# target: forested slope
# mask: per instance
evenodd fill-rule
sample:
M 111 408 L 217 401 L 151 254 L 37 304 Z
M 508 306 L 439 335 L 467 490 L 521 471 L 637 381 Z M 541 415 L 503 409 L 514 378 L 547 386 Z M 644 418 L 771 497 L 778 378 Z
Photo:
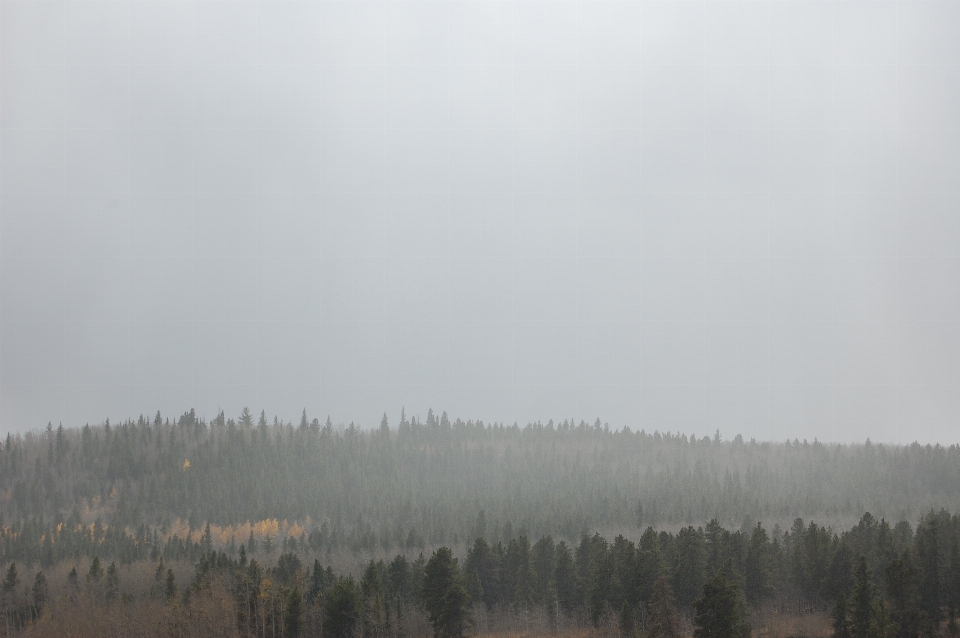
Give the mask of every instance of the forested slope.
M 62 427 L 8 438 L 0 451 L 0 511 L 4 536 L 3 555 L 12 558 L 38 550 L 43 539 L 71 533 L 78 548 L 124 530 L 129 536 L 164 543 L 173 531 L 186 528 L 179 536 L 198 538 L 207 522 L 214 524 L 215 540 L 244 542 L 253 530 L 260 541 L 281 543 L 288 537 L 308 544 L 317 551 L 348 549 L 360 553 L 453 544 L 481 536 L 502 540 L 520 534 L 575 539 L 584 531 L 637 535 L 647 526 L 672 528 L 716 519 L 733 528 L 750 529 L 757 521 L 788 526 L 797 516 L 848 527 L 866 511 L 889 520 L 914 520 L 930 510 L 960 511 L 960 448 L 954 446 L 827 445 L 817 442 L 758 443 L 702 436 L 611 429 L 599 423 L 506 425 L 436 418 L 431 410 L 424 422 L 402 415 L 394 429 L 385 421 L 374 431 L 322 423 L 304 414 L 299 424 L 286 424 L 244 411 L 236 420 L 221 414 L 207 424 L 191 411 L 172 421 L 161 417 L 72 429 Z
M 217 552 L 205 537 L 194 560 L 165 560 L 163 555 L 130 564 L 73 558 L 60 565 L 37 571 L 35 566 L 10 562 L 3 579 L 2 607 L 7 635 L 72 636 L 132 635 L 357 638 L 410 638 L 432 634 L 436 638 L 460 638 L 476 630 L 482 635 L 588 635 L 597 638 L 676 638 L 688 635 L 692 619 L 695 638 L 751 638 L 751 626 L 761 638 L 825 637 L 848 638 L 932 638 L 958 635 L 956 618 L 960 605 L 960 517 L 942 511 L 924 516 L 915 529 L 905 520 L 893 526 L 868 514 L 849 530 L 838 533 L 799 519 L 787 530 L 770 534 L 758 523 L 751 531 L 725 530 L 715 519 L 700 527 L 684 527 L 674 533 L 647 528 L 636 543 L 620 535 L 610 541 L 598 534 L 584 534 L 572 544 L 545 536 L 533 543 L 524 535 L 493 543 L 478 537 L 458 559 L 446 546 L 410 559 L 399 553 L 391 560 L 358 561 L 350 574 L 337 573 L 306 551 L 248 552 L 246 543 Z

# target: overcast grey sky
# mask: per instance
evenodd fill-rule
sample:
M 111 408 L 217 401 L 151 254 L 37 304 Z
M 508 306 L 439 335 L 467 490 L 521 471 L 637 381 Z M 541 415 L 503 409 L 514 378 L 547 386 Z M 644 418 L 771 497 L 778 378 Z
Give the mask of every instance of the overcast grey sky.
M 960 442 L 960 2 L 46 2 L 1 0 L 0 25 L 0 431 L 14 431 L 185 410 L 236 417 L 243 406 L 295 422 L 301 413 L 374 427 L 385 410 L 395 427 L 401 406 L 425 418 L 427 408 L 485 421 L 600 419 L 614 426 L 777 439 Z

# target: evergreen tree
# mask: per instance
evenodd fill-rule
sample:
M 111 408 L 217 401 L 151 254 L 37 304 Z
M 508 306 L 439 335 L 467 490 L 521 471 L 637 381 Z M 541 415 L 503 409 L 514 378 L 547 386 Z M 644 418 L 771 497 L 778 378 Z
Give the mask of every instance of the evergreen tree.
M 874 638 L 894 638 L 897 630 L 896 624 L 893 620 L 888 606 L 883 599 L 878 599 L 875 605 L 873 613 L 873 621 L 871 627 L 871 636 Z
M 940 541 L 940 532 L 938 520 L 935 515 L 931 512 L 923 524 L 918 527 L 915 544 L 920 571 L 919 588 L 921 610 L 925 613 L 925 621 L 935 630 L 939 627 L 942 615 Z
M 956 636 L 960 633 L 960 628 L 958 628 L 957 615 L 960 610 L 960 537 L 960 529 L 955 529 L 953 532 L 950 545 L 950 559 L 947 583 L 947 597 L 949 613 L 949 622 L 948 627 L 951 635 Z
M 68 585 L 71 591 L 71 594 L 74 595 L 78 592 L 79 588 L 79 578 L 78 573 L 75 566 L 73 566 L 68 574 L 67 579 Z
M 38 571 L 35 577 L 32 590 L 33 615 L 38 619 L 43 613 L 50 598 L 49 586 L 46 577 L 42 571 Z
M 914 638 L 919 635 L 920 621 L 920 615 L 918 604 L 917 574 L 909 552 L 905 551 L 902 556 L 893 559 L 886 568 L 884 575 L 886 589 L 889 600 L 891 617 L 897 628 L 897 638 Z
M 99 557 L 95 555 L 92 561 L 86 577 L 88 582 L 99 583 L 103 575 L 103 569 Z
M 383 583 L 380 569 L 372 559 L 365 570 L 360 582 L 363 611 L 363 634 L 365 638 L 377 638 L 385 628 Z
M 680 638 L 682 634 L 682 627 L 680 615 L 676 607 L 676 601 L 668 580 L 662 576 L 654 582 L 652 589 L 652 593 L 648 607 L 647 623 L 649 631 L 649 638 Z
M 648 527 L 644 532 L 638 544 L 637 559 L 637 595 L 639 600 L 645 602 L 651 600 L 654 590 L 655 583 L 665 575 L 665 563 L 658 536 L 652 527 Z
M 105 591 L 107 600 L 114 600 L 118 598 L 120 589 L 119 572 L 115 562 L 111 562 L 106 571 L 106 584 Z
M 6 574 L 2 587 L 3 593 L 5 597 L 15 595 L 18 587 L 21 581 L 17 569 L 15 562 L 11 562 Z
M 168 603 L 176 600 L 177 595 L 177 591 L 175 575 L 172 569 L 168 569 L 167 571 L 164 589 L 164 598 Z
M 829 600 L 835 600 L 840 594 L 849 595 L 854 585 L 854 556 L 853 552 L 847 543 L 842 542 L 838 539 L 831 558 L 824 588 L 825 597 Z
M 851 600 L 850 619 L 850 632 L 851 638 L 871 638 L 876 592 L 865 556 L 860 555 L 855 574 L 855 582 Z
M 568 613 L 572 613 L 580 603 L 581 597 L 577 581 L 577 573 L 571 550 L 565 542 L 561 541 L 557 546 L 556 553 L 556 563 L 554 580 L 556 584 L 557 603 L 561 609 Z
M 675 540 L 675 551 L 676 555 L 672 586 L 676 593 L 679 604 L 684 607 L 691 605 L 703 589 L 705 576 L 706 560 L 705 543 L 702 535 L 692 527 L 686 527 L 679 531 Z
M 304 627 L 304 608 L 303 597 L 298 587 L 294 586 L 289 592 L 287 596 L 285 613 L 284 618 L 284 634 L 285 638 L 298 638 Z
M 773 570 L 770 541 L 766 532 L 759 521 L 753 531 L 745 563 L 745 591 L 747 599 L 752 605 L 758 605 L 771 596 L 773 592 Z
M 732 573 L 732 564 L 728 563 L 712 578 L 703 586 L 703 595 L 695 602 L 695 622 L 694 638 L 749 638 L 751 634 L 745 603 L 739 582 Z
M 433 628 L 435 638 L 462 638 L 472 626 L 472 616 L 469 604 L 469 596 L 455 558 L 449 548 L 441 547 L 431 557 L 425 566 L 422 590 L 423 602 Z
M 498 601 L 499 587 L 499 566 L 496 557 L 486 540 L 481 537 L 477 537 L 468 553 L 465 568 L 467 573 L 466 582 L 470 595 L 475 600 L 482 601 L 490 611 Z
M 831 614 L 833 631 L 835 638 L 851 638 L 851 631 L 848 605 L 846 595 L 842 593 L 838 595 Z
M 361 618 L 362 611 L 360 590 L 353 578 L 341 578 L 333 585 L 325 599 L 324 610 L 324 634 L 334 638 L 352 638 Z

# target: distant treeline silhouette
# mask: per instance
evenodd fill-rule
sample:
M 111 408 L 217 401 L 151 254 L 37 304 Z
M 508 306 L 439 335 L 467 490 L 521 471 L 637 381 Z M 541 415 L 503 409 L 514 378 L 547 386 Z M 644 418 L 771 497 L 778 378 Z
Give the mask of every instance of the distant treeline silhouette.
M 462 543 L 477 537 L 508 541 L 518 535 L 576 540 L 585 530 L 636 537 L 645 526 L 669 530 L 714 519 L 748 532 L 758 520 L 787 527 L 795 517 L 815 518 L 829 525 L 850 525 L 867 510 L 891 520 L 915 520 L 929 510 L 960 511 L 960 448 L 939 446 L 835 445 L 803 441 L 776 443 L 672 433 L 616 430 L 597 422 L 509 425 L 457 420 L 429 412 L 425 421 L 401 413 L 396 429 L 386 419 L 374 431 L 301 417 L 298 425 L 244 411 L 236 420 L 221 414 L 207 423 L 191 410 L 173 421 L 160 416 L 72 429 L 48 425 L 46 431 L 6 437 L 0 452 L 0 561 L 55 561 L 99 552 L 126 562 L 164 554 L 168 559 L 191 554 L 186 538 L 196 539 L 209 521 L 220 539 L 228 535 L 236 545 L 247 540 L 247 530 L 257 530 L 256 540 L 286 549 L 378 555 Z

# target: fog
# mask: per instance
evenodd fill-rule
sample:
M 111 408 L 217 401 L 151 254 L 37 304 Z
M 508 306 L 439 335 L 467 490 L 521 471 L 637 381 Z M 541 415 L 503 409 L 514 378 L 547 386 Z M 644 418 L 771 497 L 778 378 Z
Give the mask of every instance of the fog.
M 13 432 L 154 413 L 238 414 L 243 406 L 296 421 L 302 412 L 373 428 L 382 416 L 444 410 L 454 417 L 515 422 L 600 418 L 614 427 L 774 439 L 957 442 L 960 392 L 960 4 L 948 2 L 2 2 L 0 22 L 0 430 Z

